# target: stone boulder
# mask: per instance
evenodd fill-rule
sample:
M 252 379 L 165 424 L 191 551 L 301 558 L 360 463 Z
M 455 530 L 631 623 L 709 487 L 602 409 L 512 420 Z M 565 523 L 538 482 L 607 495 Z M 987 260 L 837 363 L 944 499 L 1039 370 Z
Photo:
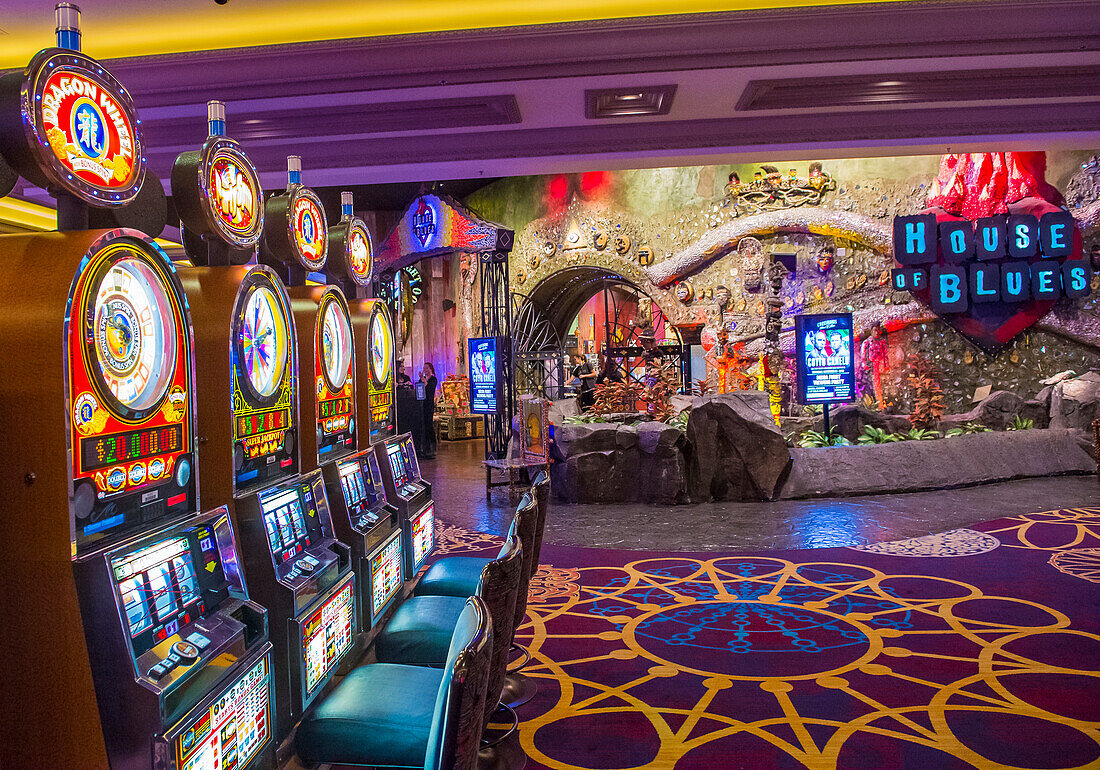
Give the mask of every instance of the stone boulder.
M 556 462 L 551 466 L 552 488 L 557 499 L 570 503 L 613 503 L 636 502 L 670 505 L 685 502 L 686 440 L 683 432 L 664 423 L 644 422 L 635 426 L 607 423 L 567 424 L 556 429 L 554 449 Z
M 1004 432 L 989 432 L 928 441 L 914 441 L 864 446 L 794 449 L 792 467 L 781 488 L 781 499 L 790 499 L 894 493 L 954 488 L 1020 478 L 1095 473 L 1097 463 L 1082 449 L 1077 431 L 1051 429 Z
M 1054 385 L 1050 405 L 1050 428 L 1090 429 L 1092 421 L 1100 417 L 1100 372 L 1090 371 L 1075 378 L 1063 380 Z
M 945 432 L 951 428 L 958 427 L 967 422 L 978 422 L 993 430 L 1004 430 L 1024 408 L 1024 400 L 1012 392 L 1006 391 L 994 391 L 981 401 L 972 409 L 966 413 L 944 416 L 941 420 L 940 429 Z
M 737 391 L 730 393 L 694 398 L 687 429 L 689 451 L 687 490 L 690 500 L 698 502 L 717 500 L 769 500 L 774 498 L 778 481 L 790 462 L 790 452 L 778 427 L 772 418 L 767 395 L 760 391 Z

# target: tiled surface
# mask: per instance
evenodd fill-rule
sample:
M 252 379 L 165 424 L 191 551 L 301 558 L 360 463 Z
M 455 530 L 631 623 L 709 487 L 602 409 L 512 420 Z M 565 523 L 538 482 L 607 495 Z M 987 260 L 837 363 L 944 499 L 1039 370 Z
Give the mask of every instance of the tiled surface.
M 547 542 L 558 545 L 647 550 L 750 550 L 848 546 L 902 539 L 963 527 L 994 518 L 1056 508 L 1100 504 L 1100 485 L 1095 475 L 1027 480 L 936 492 L 767 503 L 720 503 L 680 506 L 608 505 L 566 505 L 552 502 L 546 533 Z M 455 442 L 441 441 L 436 460 L 421 460 L 422 471 L 431 482 L 439 519 L 478 531 L 500 534 L 506 530 L 512 512 L 506 488 L 494 489 L 490 501 L 486 503 L 483 457 L 484 445 L 481 439 Z

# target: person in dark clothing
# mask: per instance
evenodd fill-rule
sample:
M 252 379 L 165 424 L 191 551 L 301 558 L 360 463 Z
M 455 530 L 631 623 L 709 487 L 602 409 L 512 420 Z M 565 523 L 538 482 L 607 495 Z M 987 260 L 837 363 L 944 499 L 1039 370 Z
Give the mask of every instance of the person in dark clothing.
M 433 418 L 436 406 L 436 395 L 438 384 L 433 364 L 425 361 L 424 368 L 420 375 L 420 381 L 424 383 L 424 399 L 422 403 L 423 413 L 424 437 L 423 441 L 426 458 L 430 459 L 435 457 L 436 449 L 436 437 Z
M 579 382 L 579 406 L 582 411 L 586 410 L 594 404 L 594 381 L 597 376 L 582 354 L 577 353 L 573 355 L 574 365 L 570 375 Z
M 604 354 L 600 354 L 600 371 L 595 380 L 596 384 L 603 384 L 608 382 L 615 383 L 619 383 L 623 381 L 622 375 L 614 359 Z
M 411 379 L 405 370 L 405 365 L 403 360 L 397 360 L 396 383 L 397 386 L 411 386 L 412 382 Z

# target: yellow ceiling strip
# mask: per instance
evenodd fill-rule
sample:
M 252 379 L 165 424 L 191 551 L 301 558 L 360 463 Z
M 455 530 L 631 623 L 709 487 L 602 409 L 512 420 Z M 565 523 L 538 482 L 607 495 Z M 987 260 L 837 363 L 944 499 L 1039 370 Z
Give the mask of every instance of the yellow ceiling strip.
M 348 38 L 387 36 L 444 31 L 533 25 L 652 16 L 853 4 L 848 0 L 522 0 L 375 0 L 367 4 L 361 0 L 270 0 L 254 2 L 232 0 L 225 6 L 212 3 L 147 4 L 121 3 L 114 10 L 103 8 L 83 14 L 85 52 L 100 59 Z M 41 22 L 7 23 L 0 69 L 23 66 L 36 51 L 53 43 L 53 18 L 45 2 Z M 870 0 L 874 3 L 899 2 L 903 0 Z
M 7 197 L 0 199 L 0 224 L 11 226 L 30 231 L 51 231 L 56 229 L 56 213 L 54 209 L 27 201 Z M 181 244 L 167 239 L 156 238 L 155 242 L 163 248 L 181 248 Z

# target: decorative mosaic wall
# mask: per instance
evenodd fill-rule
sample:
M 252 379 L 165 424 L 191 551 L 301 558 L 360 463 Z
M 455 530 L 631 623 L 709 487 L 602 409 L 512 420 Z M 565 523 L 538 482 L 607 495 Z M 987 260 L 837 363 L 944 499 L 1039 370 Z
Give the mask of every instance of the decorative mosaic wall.
M 744 353 L 755 356 L 762 346 L 764 307 L 760 271 L 769 253 L 793 254 L 797 267 L 783 285 L 783 349 L 791 352 L 793 315 L 803 312 L 853 311 L 860 338 L 880 324 L 888 331 L 885 346 L 862 345 L 868 390 L 873 354 L 881 375 L 881 397 L 890 411 L 908 411 L 907 359 L 916 354 L 931 359 L 941 368 L 948 412 L 966 411 L 976 388 L 986 384 L 1028 397 L 1040 390 L 1039 380 L 1063 370 L 1100 369 L 1100 276 L 1094 277 L 1092 298 L 1062 302 L 1050 314 L 994 357 L 983 353 L 946 326 L 907 293 L 891 291 L 889 233 L 892 217 L 922 211 L 939 165 L 939 156 L 834 160 L 753 165 L 691 167 L 504 179 L 474 194 L 468 201 L 481 215 L 517 231 L 511 266 L 512 291 L 528 295 L 543 279 L 567 266 L 590 265 L 615 270 L 651 296 L 672 324 L 701 329 L 705 348 L 720 324 L 730 329 L 730 340 L 745 342 Z M 1062 192 L 1083 229 L 1086 255 L 1100 256 L 1096 210 L 1100 197 L 1100 161 L 1093 151 L 1048 153 L 1046 181 Z M 675 268 L 701 255 L 720 255 L 664 285 Z M 719 308 L 720 286 L 730 293 L 724 311 Z M 738 178 L 727 187 L 731 172 Z

